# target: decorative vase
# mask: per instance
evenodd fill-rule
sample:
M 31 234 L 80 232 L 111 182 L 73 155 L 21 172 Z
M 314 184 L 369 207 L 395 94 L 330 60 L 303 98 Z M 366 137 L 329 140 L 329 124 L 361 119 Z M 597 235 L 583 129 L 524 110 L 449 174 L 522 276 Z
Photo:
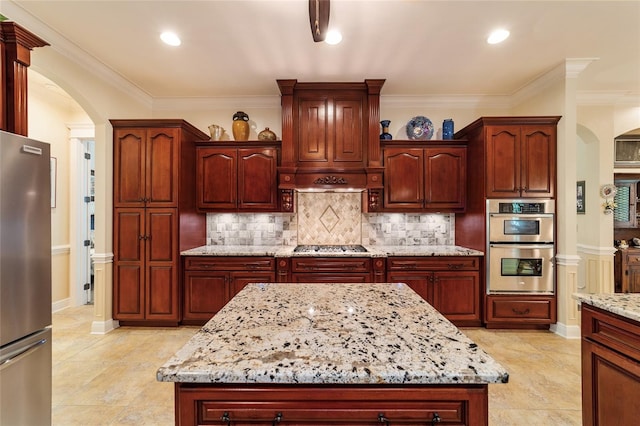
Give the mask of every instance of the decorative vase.
M 277 138 L 276 134 L 267 127 L 257 135 L 259 140 L 271 141 L 275 141 Z
M 454 129 L 454 123 L 452 119 L 445 119 L 443 123 L 442 130 L 442 139 L 445 140 L 449 140 L 453 139 Z
M 248 115 L 240 110 L 233 115 L 232 131 L 235 141 L 247 141 L 249 137 L 250 128 L 248 123 L 249 119 Z
M 392 136 L 388 131 L 389 125 L 391 121 L 389 120 L 382 120 L 380 123 L 382 127 L 382 132 L 380 136 L 380 140 L 392 140 Z
M 216 141 L 217 141 L 221 140 L 225 131 L 223 127 L 213 124 L 209 126 L 209 130 L 211 135 L 211 140 Z

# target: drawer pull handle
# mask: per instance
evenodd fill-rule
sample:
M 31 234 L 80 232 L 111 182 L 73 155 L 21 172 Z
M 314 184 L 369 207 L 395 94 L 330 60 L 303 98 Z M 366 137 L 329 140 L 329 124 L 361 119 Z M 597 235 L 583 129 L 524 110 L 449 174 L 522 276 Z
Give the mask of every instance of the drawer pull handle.
M 387 426 L 390 426 L 390 422 L 388 418 L 385 417 L 384 413 L 379 413 L 378 416 L 378 423 L 383 423 Z
M 527 308 L 524 310 L 518 310 L 514 308 L 512 308 L 512 310 L 515 314 L 520 315 L 526 315 L 530 313 L 530 309 L 528 308 Z
M 416 269 L 417 265 L 415 264 L 404 264 L 400 267 L 403 269 Z
M 434 425 L 441 422 L 441 419 L 438 413 L 436 412 L 434 412 L 432 419 L 432 425 Z
M 224 412 L 222 416 L 221 415 L 221 420 L 222 422 L 226 422 L 227 426 L 230 426 L 231 424 L 231 420 L 228 412 Z
M 278 412 L 275 417 L 272 423 L 273 426 L 274 426 L 282 421 L 282 418 L 283 416 L 281 412 Z
M 390 426 L 390 420 L 383 414 L 385 413 L 379 413 L 378 416 L 378 423 L 383 423 L 387 426 Z M 434 425 L 441 422 L 442 420 L 438 413 L 434 412 L 431 420 L 431 424 Z
M 455 270 L 463 268 L 464 265 L 460 263 L 458 264 L 448 264 L 448 268 L 451 269 L 455 269 Z

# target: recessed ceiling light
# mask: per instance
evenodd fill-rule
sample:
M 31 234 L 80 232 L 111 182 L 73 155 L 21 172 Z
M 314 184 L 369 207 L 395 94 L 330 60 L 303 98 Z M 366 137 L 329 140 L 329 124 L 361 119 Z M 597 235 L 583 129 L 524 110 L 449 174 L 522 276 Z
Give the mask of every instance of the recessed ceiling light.
M 499 29 L 492 32 L 487 39 L 487 43 L 492 44 L 496 44 L 501 42 L 505 40 L 509 37 L 510 33 L 508 30 L 503 29 Z
M 171 46 L 178 46 L 182 43 L 181 42 L 180 38 L 174 33 L 173 32 L 165 31 L 160 36 L 161 40 L 165 43 Z
M 336 30 L 328 30 L 326 34 L 325 41 L 326 43 L 331 45 L 335 45 L 341 42 L 342 38 L 342 36 L 340 32 Z

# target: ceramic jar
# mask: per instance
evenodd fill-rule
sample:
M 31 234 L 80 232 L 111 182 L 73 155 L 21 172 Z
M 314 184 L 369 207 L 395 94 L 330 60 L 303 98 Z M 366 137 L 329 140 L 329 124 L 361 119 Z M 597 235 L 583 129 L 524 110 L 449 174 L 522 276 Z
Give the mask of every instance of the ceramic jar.
M 241 111 L 237 111 L 233 116 L 232 131 L 235 141 L 247 141 L 249 137 L 250 127 L 248 122 L 249 118 L 247 114 Z
M 453 139 L 454 129 L 454 123 L 452 119 L 445 119 L 443 123 L 442 130 L 442 139 L 445 140 L 449 140 Z
M 276 134 L 267 127 L 257 135 L 259 140 L 270 141 L 275 141 L 277 138 Z
M 382 120 L 380 123 L 382 127 L 382 132 L 380 135 L 380 140 L 392 140 L 392 136 L 388 131 L 391 120 Z

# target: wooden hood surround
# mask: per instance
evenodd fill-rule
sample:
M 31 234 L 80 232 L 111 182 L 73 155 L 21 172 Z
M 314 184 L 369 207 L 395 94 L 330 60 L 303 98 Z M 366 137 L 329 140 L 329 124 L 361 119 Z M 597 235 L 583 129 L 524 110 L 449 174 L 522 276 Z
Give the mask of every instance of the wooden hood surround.
M 24 136 L 28 136 L 27 103 L 27 69 L 30 65 L 30 53 L 33 48 L 48 46 L 49 44 L 15 23 L 3 20 L 0 24 L 0 106 L 0 129 Z
M 378 79 L 355 83 L 301 83 L 294 79 L 276 80 L 281 93 L 282 117 L 282 162 L 278 169 L 281 204 L 284 211 L 293 211 L 293 194 L 295 189 L 307 189 L 331 191 L 363 190 L 363 211 L 377 211 L 380 207 L 383 184 L 383 171 L 379 136 L 380 130 L 379 110 L 380 92 L 385 80 Z

